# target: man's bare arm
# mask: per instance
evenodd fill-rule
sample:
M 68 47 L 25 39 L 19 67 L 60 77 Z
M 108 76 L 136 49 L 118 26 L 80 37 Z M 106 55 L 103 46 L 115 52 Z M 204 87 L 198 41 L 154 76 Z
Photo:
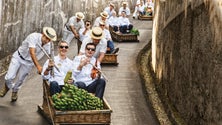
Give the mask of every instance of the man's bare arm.
M 39 63 L 35 53 L 35 48 L 29 48 L 29 51 L 34 64 L 35 64 L 35 65 L 37 69 L 39 74 L 41 74 L 42 70 L 42 67 Z

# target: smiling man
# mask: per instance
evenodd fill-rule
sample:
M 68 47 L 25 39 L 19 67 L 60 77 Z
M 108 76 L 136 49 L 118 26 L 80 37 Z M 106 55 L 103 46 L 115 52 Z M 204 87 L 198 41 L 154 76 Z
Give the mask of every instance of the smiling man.
M 96 45 L 93 43 L 87 43 L 85 47 L 85 51 L 84 55 L 80 55 L 75 57 L 73 61 L 73 65 L 74 69 L 73 72 L 73 76 L 75 80 L 75 85 L 76 83 L 77 87 L 84 89 L 91 93 L 95 93 L 95 97 L 96 96 L 102 99 L 104 94 L 106 82 L 105 81 L 103 78 L 100 78 L 100 74 L 95 71 L 93 65 L 96 66 L 97 66 L 98 69 L 102 69 L 100 65 L 96 63 L 96 58 L 94 57 L 93 56 L 96 50 Z
M 79 55 L 81 55 L 85 54 L 86 51 L 85 50 L 86 44 L 89 43 L 94 43 L 96 45 L 96 49 L 94 54 L 93 56 L 97 59 L 97 63 L 101 63 L 101 62 L 103 59 L 105 55 L 107 48 L 107 42 L 105 38 L 104 39 L 104 34 L 102 29 L 99 27 L 93 27 L 91 33 L 90 32 L 90 37 L 85 38 L 82 42 L 82 44 L 80 50 Z
M 52 95 L 56 93 L 60 93 L 65 83 L 64 82 L 65 77 L 68 71 L 72 71 L 72 60 L 71 60 L 67 57 L 67 53 L 69 48 L 68 43 L 64 41 L 60 41 L 58 44 L 58 55 L 54 57 L 54 61 L 50 60 L 47 60 L 44 65 L 42 75 L 43 79 L 48 80 L 50 83 L 50 94 Z M 73 82 L 73 78 L 70 78 L 68 81 L 69 84 L 72 84 Z M 56 65 L 58 67 L 59 71 L 54 68 L 52 68 Z M 52 75 L 52 70 L 54 70 L 54 72 Z

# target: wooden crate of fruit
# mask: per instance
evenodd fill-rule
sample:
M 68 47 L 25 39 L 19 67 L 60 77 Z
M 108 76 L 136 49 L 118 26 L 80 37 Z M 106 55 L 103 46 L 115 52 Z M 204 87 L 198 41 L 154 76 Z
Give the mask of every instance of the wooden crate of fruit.
M 119 32 L 116 32 L 112 29 L 114 28 L 110 26 L 109 29 L 111 36 L 114 41 L 121 42 L 139 42 L 138 37 L 138 35 L 130 33 L 124 34 L 123 34 Z
M 86 106 L 84 106 L 88 104 L 82 104 L 76 107 L 73 105 L 71 105 L 71 101 L 64 102 L 66 103 L 70 103 L 68 107 L 69 110 L 68 110 L 63 107 L 65 105 L 62 105 L 61 109 L 57 109 L 59 105 L 56 105 L 54 101 L 57 96 L 63 96 L 62 93 L 57 95 L 49 96 L 50 95 L 49 88 L 49 84 L 47 81 L 43 80 L 43 103 L 42 105 L 38 105 L 38 111 L 51 123 L 55 125 L 66 124 L 91 124 L 89 125 L 98 124 L 102 124 L 109 125 L 111 122 L 111 116 L 112 110 L 108 103 L 105 99 L 101 100 L 102 104 L 102 108 L 100 110 L 100 107 L 93 107 L 93 109 L 89 110 L 87 110 Z M 82 110 L 76 110 L 80 108 Z M 85 93 L 85 91 L 81 91 L 84 93 Z M 87 101 L 84 102 L 88 103 Z M 75 99 L 74 97 L 73 100 Z

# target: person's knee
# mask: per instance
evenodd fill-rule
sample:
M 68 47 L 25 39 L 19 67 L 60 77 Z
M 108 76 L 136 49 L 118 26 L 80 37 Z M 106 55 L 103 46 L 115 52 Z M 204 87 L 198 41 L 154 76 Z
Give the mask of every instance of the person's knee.
M 103 87 L 107 86 L 106 85 L 106 81 L 103 79 L 99 79 L 99 85 Z
M 50 82 L 50 87 L 53 88 L 58 86 L 58 83 L 54 81 L 52 82 Z
M 85 89 L 86 87 L 86 85 L 82 82 L 76 82 L 77 87 L 80 88 Z

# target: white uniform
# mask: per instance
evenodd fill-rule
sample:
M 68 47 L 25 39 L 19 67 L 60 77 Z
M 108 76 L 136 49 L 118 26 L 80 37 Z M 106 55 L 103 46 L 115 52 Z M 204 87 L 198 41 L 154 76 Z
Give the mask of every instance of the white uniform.
M 120 16 L 119 19 L 120 26 L 127 25 L 131 24 L 130 23 L 129 19 L 126 17 L 124 17 Z
M 64 80 L 66 75 L 69 70 L 73 71 L 72 70 L 73 62 L 68 57 L 65 59 L 64 60 L 60 59 L 60 57 L 59 56 L 55 56 L 54 59 L 55 64 L 58 68 L 60 71 L 59 73 L 54 67 L 54 76 L 55 77 L 51 76 L 50 72 L 48 75 L 44 75 L 44 71 L 46 70 L 48 66 L 49 60 L 47 60 L 43 66 L 42 75 L 43 79 L 50 81 L 50 82 L 55 81 L 60 85 L 64 85 Z
M 137 12 L 138 12 L 141 5 L 140 6 L 140 1 L 142 0 L 137 0 L 136 5 L 134 10 L 133 17 L 136 17 L 137 16 Z
M 114 9 L 110 10 L 110 7 L 107 7 L 103 10 L 106 11 L 108 13 L 109 17 L 109 19 L 112 15 L 112 14 L 115 10 Z
M 70 43 L 74 37 L 74 35 L 70 28 L 70 26 L 74 26 L 77 32 L 77 34 L 80 28 L 84 28 L 84 24 L 83 20 L 81 20 L 78 22 L 77 23 L 77 18 L 74 16 L 70 18 L 67 24 L 66 23 L 63 29 L 63 40 L 67 42 L 69 45 Z
M 96 50 L 93 56 L 96 58 L 98 57 L 100 53 L 106 53 L 107 47 L 107 42 L 105 38 L 102 38 L 99 43 L 96 47 Z M 82 44 L 80 50 L 81 53 L 85 53 L 85 48 L 87 43 L 93 43 L 93 39 L 92 41 L 91 37 L 88 37 L 82 41 Z
M 84 36 L 83 32 L 84 32 L 86 28 L 82 28 L 79 30 L 80 40 L 81 42 L 86 38 L 90 36 L 90 31 L 92 30 L 87 30 Z
M 122 7 L 120 8 L 119 9 L 119 13 L 117 14 L 121 15 L 122 11 L 125 11 L 127 16 L 130 16 L 130 10 L 127 6 L 125 9 Z
M 24 80 L 31 70 L 33 68 L 34 64 L 32 60 L 30 55 L 29 48 L 35 48 L 35 53 L 38 60 L 42 58 L 44 54 L 38 45 L 40 45 L 42 44 L 41 37 L 42 39 L 42 34 L 40 33 L 32 33 L 23 41 L 21 46 L 19 47 L 17 51 L 15 51 L 13 55 L 9 66 L 8 71 L 5 77 L 6 83 L 9 88 L 13 88 L 12 89 L 13 92 L 17 92 L 21 86 L 23 84 Z M 44 45 L 43 47 L 48 53 L 50 50 L 50 43 L 48 43 Z M 17 79 L 14 84 L 13 82 L 14 78 L 15 80 L 16 75 L 19 77 Z
M 108 21 L 110 26 L 119 26 L 120 24 L 119 25 L 119 21 L 118 17 L 113 17 L 113 16 L 109 18 Z
M 91 64 L 89 64 L 88 64 L 84 66 L 83 67 L 81 71 L 76 69 L 78 68 L 77 67 L 79 66 L 81 59 L 83 59 L 87 57 L 84 55 L 78 55 L 80 56 L 76 56 L 73 61 L 73 68 L 74 66 L 73 74 L 75 82 L 80 82 L 80 81 L 85 83 L 86 85 L 87 86 L 91 84 L 92 82 L 96 80 L 97 79 L 92 79 L 91 74 L 91 73 L 93 66 L 91 65 L 92 64 L 94 64 L 95 66 L 96 60 L 95 56 L 94 58 L 93 56 L 90 60 L 90 62 Z M 101 68 L 101 67 L 98 63 L 97 66 L 100 70 Z
M 102 20 L 102 18 L 101 17 L 97 17 L 94 23 L 93 27 L 99 27 L 99 25 Z M 107 27 L 109 27 L 109 23 L 107 18 L 105 21 L 106 28 Z
M 150 2 L 146 2 L 145 5 L 145 7 L 151 7 L 152 11 L 154 11 L 154 4 L 151 0 Z
M 104 32 L 104 36 L 106 40 L 112 40 L 111 35 L 109 30 L 105 29 L 102 31 Z

